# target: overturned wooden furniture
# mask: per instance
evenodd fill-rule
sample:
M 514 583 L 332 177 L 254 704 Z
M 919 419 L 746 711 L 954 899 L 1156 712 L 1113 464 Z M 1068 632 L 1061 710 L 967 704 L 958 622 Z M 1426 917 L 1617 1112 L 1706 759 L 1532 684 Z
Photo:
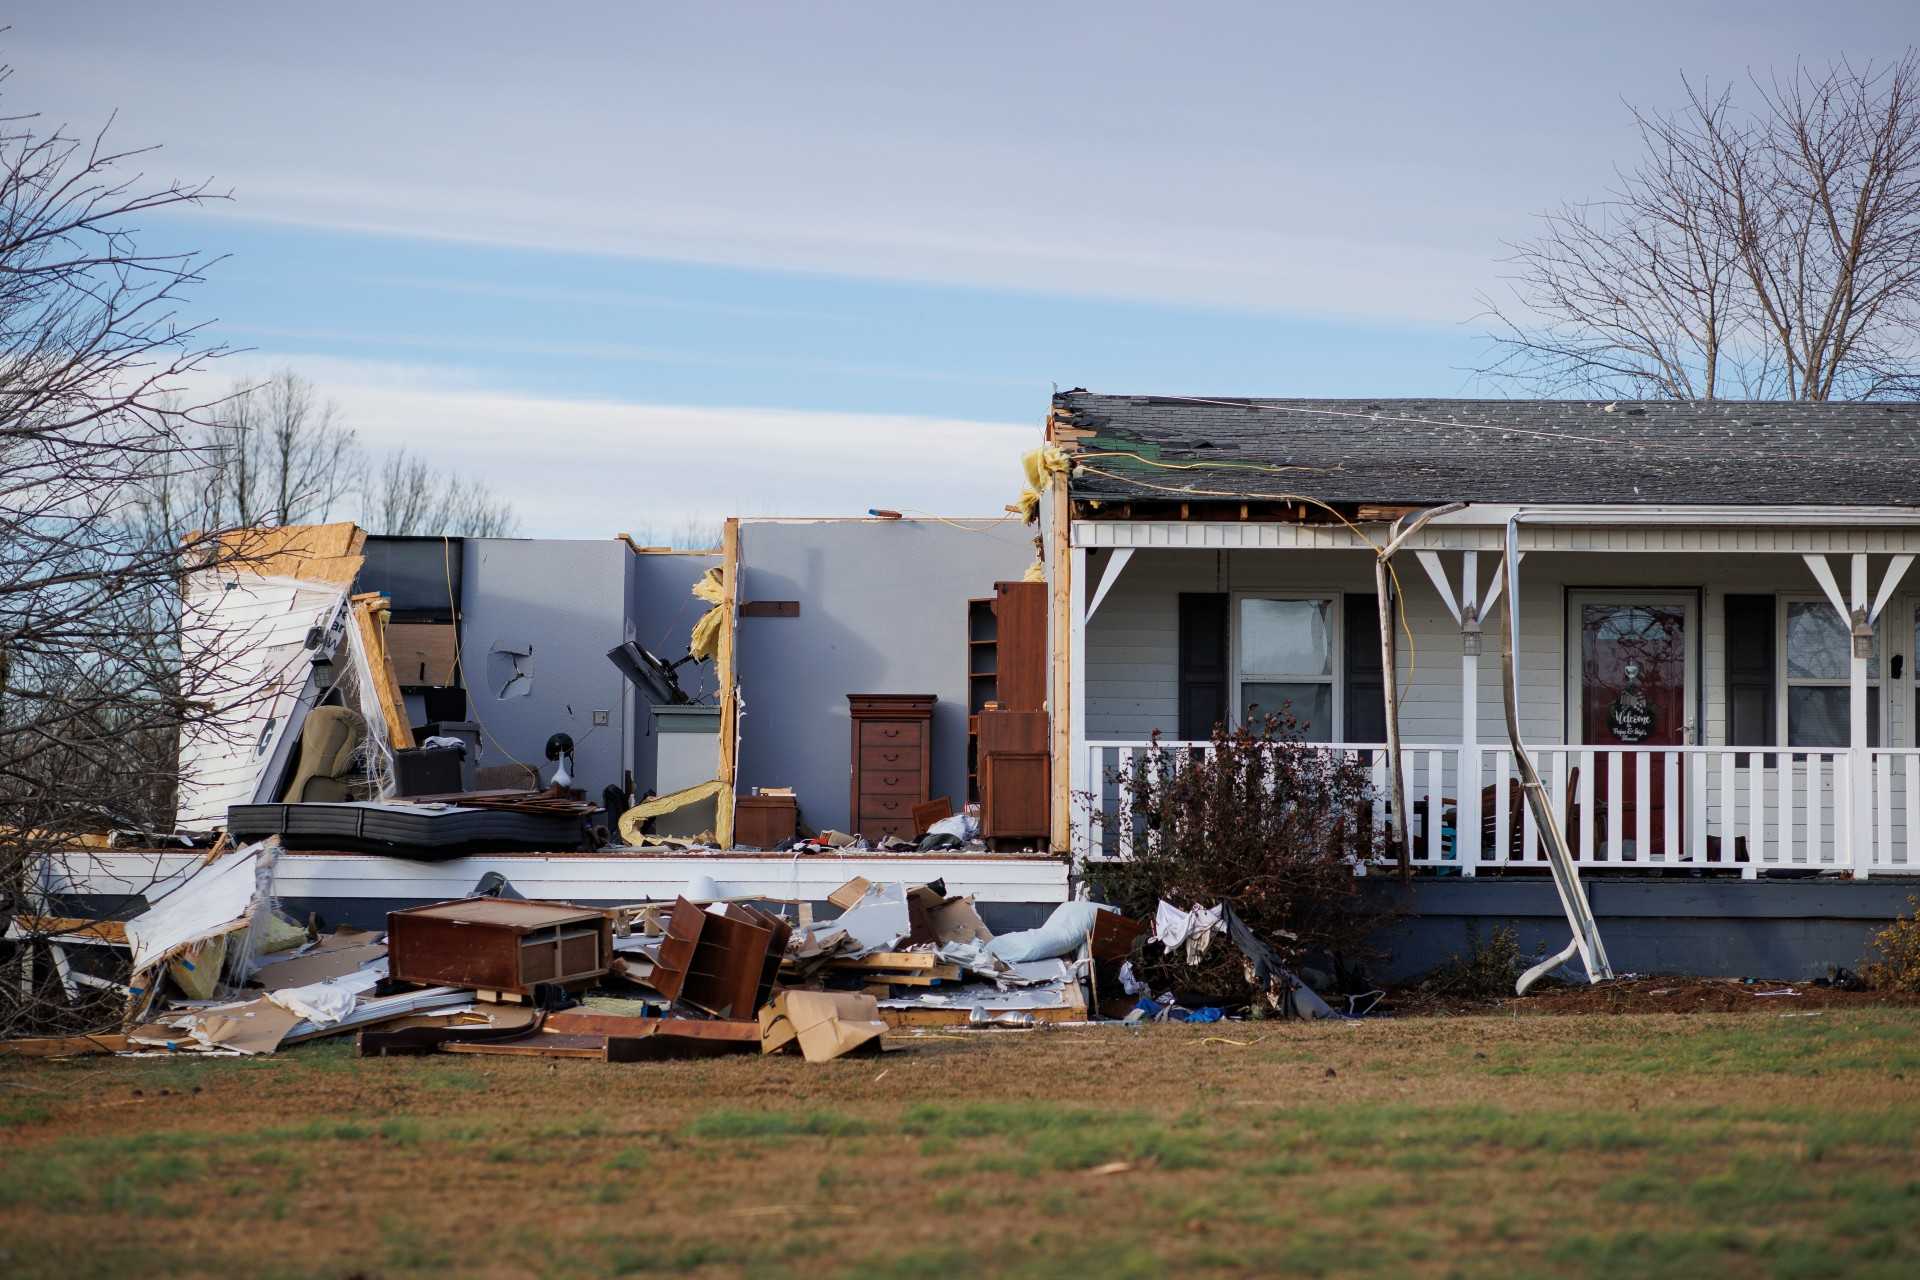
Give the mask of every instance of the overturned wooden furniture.
M 743 903 L 728 903 L 719 911 L 707 910 L 681 897 L 676 901 L 649 981 L 662 996 L 722 1018 L 751 1019 L 770 997 L 792 926 L 784 919 Z
M 611 912 L 568 904 L 481 897 L 445 902 L 388 914 L 389 970 L 393 980 L 431 986 L 453 986 L 520 997 L 531 995 L 536 986 L 584 984 L 607 974 L 613 956 Z

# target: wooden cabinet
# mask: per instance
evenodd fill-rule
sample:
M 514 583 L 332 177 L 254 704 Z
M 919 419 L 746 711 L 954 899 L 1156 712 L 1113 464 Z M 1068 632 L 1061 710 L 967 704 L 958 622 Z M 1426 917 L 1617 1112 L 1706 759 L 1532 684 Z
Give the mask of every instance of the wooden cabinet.
M 986 710 L 1040 711 L 1045 706 L 1047 614 L 1046 584 L 1040 582 L 1008 581 L 996 583 L 994 596 L 967 601 L 967 676 L 968 680 L 967 801 L 981 802 L 980 772 L 979 714 Z
M 995 700 L 1003 711 L 1041 711 L 1045 702 L 1047 641 L 1046 584 L 1041 582 L 1000 582 L 995 584 L 996 657 L 997 681 Z
M 1050 761 L 1047 714 L 1039 711 L 987 710 L 978 716 L 982 803 L 982 836 L 989 841 L 1032 841 L 1049 837 Z
M 915 836 L 912 808 L 930 799 L 932 718 L 935 695 L 848 694 L 852 729 L 850 807 L 852 831 L 875 842 L 890 835 L 909 840 Z

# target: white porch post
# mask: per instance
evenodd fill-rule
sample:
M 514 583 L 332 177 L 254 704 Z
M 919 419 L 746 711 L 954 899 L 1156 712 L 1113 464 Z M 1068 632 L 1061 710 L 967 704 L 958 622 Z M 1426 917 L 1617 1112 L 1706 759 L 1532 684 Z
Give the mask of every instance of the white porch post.
M 1911 556 L 1895 556 L 1878 597 L 1869 608 L 1867 554 L 1855 552 L 1850 557 L 1850 590 L 1844 597 L 1825 555 L 1809 553 L 1802 557 L 1850 633 L 1851 643 L 1849 718 L 1850 735 L 1846 766 L 1847 786 L 1842 796 L 1836 776 L 1836 819 L 1836 840 L 1845 842 L 1845 853 L 1856 879 L 1867 879 L 1874 855 L 1873 787 L 1872 751 L 1869 733 L 1869 665 L 1873 652 L 1873 622 L 1911 562 Z M 1809 796 L 1809 804 L 1818 804 L 1818 796 Z
M 1461 747 L 1456 764 L 1455 852 L 1464 876 L 1473 876 L 1480 851 L 1481 821 L 1480 755 L 1477 740 L 1478 668 L 1481 645 L 1481 608 L 1478 603 L 1477 551 L 1462 551 L 1461 589 L 1456 597 L 1438 552 L 1422 550 L 1415 553 L 1458 626 L 1461 637 Z M 1488 605 L 1497 593 L 1497 579 L 1495 589 L 1489 592 Z
M 1850 681 L 1850 848 L 1854 879 L 1866 879 L 1873 855 L 1872 782 L 1868 712 L 1868 667 L 1872 652 L 1871 631 L 1867 622 L 1867 596 L 1868 566 L 1865 552 L 1851 555 L 1850 629 L 1852 634 Z
M 1463 551 L 1462 587 L 1460 592 L 1462 653 L 1461 682 L 1461 723 L 1462 747 L 1456 771 L 1456 848 L 1463 876 L 1474 876 L 1480 855 L 1481 827 L 1480 753 L 1477 738 L 1478 671 L 1481 648 L 1480 616 L 1477 601 L 1477 552 Z
M 1068 711 L 1069 719 L 1069 809 L 1094 787 L 1089 772 L 1086 725 L 1086 681 L 1085 660 L 1088 607 L 1086 588 L 1087 549 L 1075 546 L 1070 552 L 1069 615 L 1070 634 Z M 1073 845 L 1077 857 L 1086 858 L 1092 854 L 1089 838 L 1092 824 L 1090 820 L 1074 828 Z

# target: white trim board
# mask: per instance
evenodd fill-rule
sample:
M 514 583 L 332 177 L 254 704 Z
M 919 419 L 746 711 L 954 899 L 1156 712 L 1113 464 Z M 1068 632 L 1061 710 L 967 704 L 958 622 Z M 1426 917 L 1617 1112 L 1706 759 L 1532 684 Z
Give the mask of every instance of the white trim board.
M 1517 529 L 1521 551 L 1711 552 L 1796 554 L 1858 552 L 1877 554 L 1920 554 L 1920 515 L 1911 525 L 1831 526 L 1767 523 L 1763 520 L 1740 524 L 1657 523 L 1625 524 L 1611 522 L 1583 524 L 1534 521 L 1531 516 Z M 1149 521 L 1075 520 L 1070 528 L 1074 547 L 1193 550 L 1346 550 L 1371 553 L 1386 540 L 1386 525 L 1345 526 L 1219 521 Z M 1405 545 L 1414 550 L 1501 550 L 1502 540 L 1499 526 L 1450 524 L 1444 516 L 1412 535 Z
M 495 854 L 426 862 L 373 854 L 289 851 L 281 856 L 275 871 L 274 894 L 283 899 L 344 899 L 440 901 L 469 895 L 484 874 L 496 870 L 527 898 L 567 901 L 636 901 L 674 898 L 695 876 L 710 876 L 726 895 L 821 900 L 853 877 L 920 884 L 943 878 L 949 892 L 992 903 L 1056 903 L 1068 900 L 1068 864 L 1052 857 L 807 856 L 793 857 Z M 51 873 L 55 893 L 123 896 L 201 865 L 203 853 L 76 851 L 60 855 Z

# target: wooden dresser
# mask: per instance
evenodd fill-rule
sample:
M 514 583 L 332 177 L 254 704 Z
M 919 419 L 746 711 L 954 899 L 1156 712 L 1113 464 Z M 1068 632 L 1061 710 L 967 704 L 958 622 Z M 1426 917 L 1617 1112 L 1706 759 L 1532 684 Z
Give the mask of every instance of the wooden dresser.
M 932 718 L 935 695 L 848 694 L 852 725 L 850 811 L 853 832 L 876 842 L 888 835 L 910 840 L 915 836 L 912 808 L 930 799 Z

